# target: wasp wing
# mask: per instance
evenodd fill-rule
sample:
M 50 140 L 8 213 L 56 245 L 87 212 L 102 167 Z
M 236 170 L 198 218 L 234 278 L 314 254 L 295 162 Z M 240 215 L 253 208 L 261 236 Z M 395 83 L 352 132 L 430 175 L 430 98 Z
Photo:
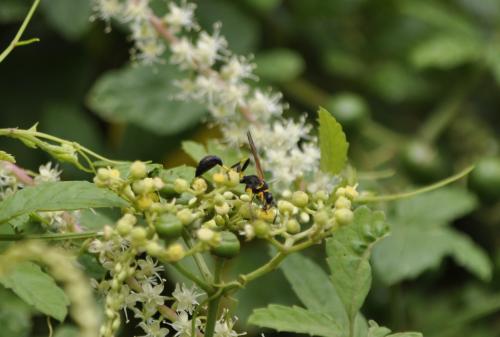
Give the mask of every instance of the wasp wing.
M 264 176 L 257 150 L 255 145 L 250 131 L 248 131 L 247 134 L 249 144 L 251 152 L 254 158 L 256 169 L 257 175 L 261 181 L 262 182 L 264 182 Z

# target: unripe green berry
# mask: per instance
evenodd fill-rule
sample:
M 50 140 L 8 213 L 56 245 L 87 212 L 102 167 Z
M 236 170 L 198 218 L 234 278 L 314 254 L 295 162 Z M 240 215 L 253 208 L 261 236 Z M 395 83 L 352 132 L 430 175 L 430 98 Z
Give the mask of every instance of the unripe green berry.
M 170 213 L 166 213 L 158 218 L 155 224 L 155 229 L 160 237 L 167 240 L 179 237 L 182 233 L 183 227 L 182 223 L 178 217 Z
M 225 258 L 232 258 L 239 254 L 240 250 L 240 244 L 239 240 L 235 234 L 231 232 L 227 231 L 221 231 L 220 234 L 220 240 L 218 244 L 214 247 L 211 250 L 214 255 Z
M 325 226 L 328 223 L 329 217 L 328 213 L 325 211 L 319 211 L 314 214 L 314 220 L 317 225 L 321 227 Z
M 309 202 L 309 198 L 308 194 L 302 191 L 295 191 L 292 195 L 292 203 L 296 206 L 301 208 L 307 206 L 308 202 Z
M 351 201 L 347 198 L 343 196 L 339 196 L 335 203 L 335 208 L 338 209 L 350 209 L 351 207 Z
M 299 223 L 296 219 L 291 219 L 287 222 L 286 226 L 287 230 L 288 233 L 293 234 L 299 233 L 301 231 L 301 227 Z
M 118 232 L 122 237 L 126 236 L 130 233 L 133 228 L 133 227 L 130 223 L 126 222 L 120 222 L 120 220 L 117 224 L 116 228 Z
M 194 216 L 190 210 L 188 209 L 183 209 L 176 213 L 176 215 L 177 217 L 183 225 L 189 225 L 194 220 Z
M 336 209 L 334 213 L 335 219 L 337 223 L 341 226 L 347 225 L 353 222 L 353 216 L 354 218 L 353 212 L 349 209 Z
M 147 174 L 147 169 L 146 164 L 140 161 L 135 161 L 131 164 L 130 169 L 130 174 L 133 179 L 139 179 L 144 178 Z

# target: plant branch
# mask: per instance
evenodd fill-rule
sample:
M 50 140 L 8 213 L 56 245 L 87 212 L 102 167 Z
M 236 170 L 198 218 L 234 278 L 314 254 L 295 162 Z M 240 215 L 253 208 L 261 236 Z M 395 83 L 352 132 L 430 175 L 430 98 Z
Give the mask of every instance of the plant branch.
M 101 232 L 89 231 L 91 232 L 62 233 L 35 234 L 0 234 L 0 241 L 9 241 L 32 240 L 74 240 L 91 238 L 104 236 Z

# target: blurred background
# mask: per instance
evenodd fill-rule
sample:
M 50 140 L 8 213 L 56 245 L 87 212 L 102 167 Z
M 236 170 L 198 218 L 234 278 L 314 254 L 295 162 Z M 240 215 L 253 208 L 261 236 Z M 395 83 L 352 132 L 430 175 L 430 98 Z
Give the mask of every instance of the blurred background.
M 445 178 L 469 164 L 478 163 L 468 180 L 429 196 L 378 206 L 387 211 L 394 235 L 378 247 L 374 254 L 374 286 L 363 311 L 364 315 L 396 330 L 418 330 L 429 336 L 500 337 L 500 169 L 499 146 L 500 118 L 500 0 L 399 1 L 337 0 L 199 0 L 197 15 L 202 26 L 211 31 L 212 24 L 218 20 L 233 52 L 254 56 L 260 86 L 277 88 L 290 105 L 288 116 L 295 117 L 306 114 L 311 123 L 315 123 L 318 105 L 327 108 L 343 125 L 349 139 L 351 163 L 363 188 L 385 193 L 404 191 Z M 110 33 L 105 33 L 105 24 L 88 20 L 92 13 L 90 0 L 51 0 L 42 2 L 23 37 L 40 37 L 40 43 L 18 48 L 0 65 L 0 127 L 28 128 L 39 121 L 38 130 L 78 142 L 107 156 L 125 160 L 141 159 L 162 162 L 167 167 L 195 163 L 182 151 L 181 142 L 187 140 L 205 141 L 219 136 L 218 130 L 207 126 L 207 113 L 203 108 L 170 100 L 176 91 L 171 82 L 180 76 L 170 65 L 154 65 L 154 69 L 130 66 L 130 43 L 125 28 L 114 22 Z M 301 305 L 279 271 L 241 291 L 237 308 L 240 329 L 248 329 L 250 335 L 258 334 L 255 326 L 246 326 L 246 320 L 252 309 L 272 303 Z M 0 301 L 0 325 L 7 328 L 0 336 L 46 336 L 44 318 L 30 319 L 32 312 L 2 289 L 4 301 Z M 6 46 L 15 34 L 31 3 L 24 0 L 0 0 L 0 47 Z M 33 170 L 49 159 L 45 154 L 10 140 L 0 139 L 0 148 L 15 155 L 19 165 Z M 265 245 L 252 244 L 245 255 L 232 262 L 234 274 L 249 269 L 268 258 Z M 90 177 L 64 165 L 63 179 L 86 179 Z M 307 253 L 323 264 L 324 252 L 318 247 Z M 166 10 L 165 1 L 153 2 L 160 14 Z M 134 331 L 123 331 L 123 336 L 132 336 Z

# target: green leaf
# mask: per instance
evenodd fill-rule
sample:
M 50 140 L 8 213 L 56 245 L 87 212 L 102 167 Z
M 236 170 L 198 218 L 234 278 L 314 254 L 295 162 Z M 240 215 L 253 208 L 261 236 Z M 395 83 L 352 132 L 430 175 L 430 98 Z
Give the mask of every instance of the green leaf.
M 414 65 L 419 68 L 426 68 L 433 67 L 443 69 L 450 69 L 465 63 L 477 61 L 481 54 L 483 49 L 479 41 L 473 38 L 467 38 L 461 35 L 435 35 L 430 38 L 416 45 L 411 54 L 411 60 Z
M 17 295 L 27 303 L 33 306 L 38 310 L 45 314 L 55 318 L 60 321 L 63 321 L 67 314 L 67 308 L 69 301 L 63 291 L 54 281 L 49 275 L 42 271 L 38 265 L 30 262 L 24 262 L 17 265 L 14 269 L 4 276 L 0 277 L 0 282 L 6 287 L 13 290 Z
M 397 201 L 395 205 L 395 213 L 396 219 L 394 219 L 397 224 L 408 226 L 429 226 L 443 225 L 452 220 L 463 216 L 471 212 L 477 205 L 477 201 L 474 195 L 462 188 L 456 187 L 446 187 L 427 193 L 416 196 L 412 198 Z
M 391 330 L 386 327 L 380 326 L 374 321 L 370 319 L 369 324 L 369 328 L 367 337 L 420 337 L 424 336 L 420 333 L 416 332 L 403 332 L 392 334 L 390 334 Z
M 335 337 L 342 336 L 342 331 L 339 326 L 332 317 L 323 313 L 319 313 L 311 312 L 296 306 L 290 307 L 279 305 L 270 305 L 266 308 L 255 309 L 249 319 L 249 323 L 262 327 L 271 328 L 279 331 L 283 331 L 307 334 L 314 336 Z
M 312 312 L 326 313 L 332 317 L 335 317 L 344 331 L 348 325 L 348 319 L 343 304 L 339 297 L 328 276 L 323 269 L 311 260 L 297 253 L 287 257 L 280 267 L 283 271 L 285 276 L 296 294 L 304 305 Z
M 464 189 L 455 187 L 447 187 L 408 199 L 397 201 L 393 206 L 395 210 L 389 221 L 392 225 L 391 236 L 375 248 L 373 262 L 378 275 L 387 284 L 393 284 L 405 279 L 416 277 L 426 270 L 437 267 L 445 256 L 453 256 L 458 263 L 483 280 L 488 280 L 491 275 L 491 265 L 488 258 L 482 249 L 461 233 L 453 229 L 446 227 L 447 223 L 472 211 L 477 205 L 476 198 Z
M 256 55 L 255 60 L 257 66 L 255 74 L 264 80 L 274 82 L 285 82 L 293 80 L 301 74 L 305 67 L 305 63 L 300 54 L 292 50 L 286 49 L 273 49 L 268 51 L 262 52 Z
M 32 324 L 31 319 L 31 314 L 32 308 L 10 291 L 0 286 L 0 325 L 2 328 L 1 333 L 2 337 L 27 337 L 30 332 Z
M 64 182 L 48 182 L 36 186 L 28 187 L 8 197 L 0 203 L 0 224 L 23 214 L 38 211 L 72 210 L 89 208 L 110 207 L 125 207 L 128 203 L 119 197 L 111 191 L 100 188 L 91 183 L 83 181 L 68 181 Z
M 381 212 L 373 212 L 365 206 L 355 209 L 353 223 L 338 230 L 333 237 L 329 238 L 326 243 L 327 254 L 328 256 L 327 261 L 331 271 L 331 279 L 351 321 L 355 319 L 356 315 L 361 307 L 370 288 L 372 279 L 369 261 L 370 256 L 373 245 L 387 234 L 387 225 L 385 222 L 385 215 Z
M 348 144 L 344 133 L 342 127 L 328 111 L 320 107 L 318 114 L 319 114 L 319 138 L 321 158 L 320 165 L 321 170 L 333 174 L 337 174 L 342 170 L 345 165 L 347 160 Z
M 25 17 L 28 12 L 30 7 L 30 3 L 17 0 L 2 0 L 0 3 L 0 23 L 8 23 L 17 21 L 21 21 Z
M 131 123 L 160 135 L 169 135 L 177 133 L 193 126 L 205 115 L 206 110 L 201 106 L 193 102 L 186 102 L 173 98 L 181 90 L 174 85 L 175 80 L 181 78 L 178 69 L 171 65 L 164 65 L 155 67 L 139 66 L 134 67 L 130 66 L 120 70 L 110 71 L 97 80 L 90 92 L 88 99 L 88 106 L 107 121 L 114 122 Z
M 208 154 L 203 144 L 198 143 L 193 141 L 186 141 L 182 142 L 182 148 L 194 161 L 198 162 L 200 159 Z
M 89 18 L 92 13 L 91 2 L 88 0 L 73 0 L 69 1 L 65 0 L 51 0 L 49 1 L 42 1 L 41 8 L 47 18 L 47 21 L 65 37 L 69 40 L 76 40 L 90 28 L 91 23 Z
M 195 174 L 195 168 L 189 166 L 183 165 L 172 168 L 161 170 L 159 175 L 164 182 L 169 183 L 173 183 L 177 178 L 181 178 L 190 181 L 194 178 Z
M 57 328 L 54 334 L 54 337 L 76 337 L 80 336 L 80 331 L 75 326 L 67 325 L 62 325 Z

